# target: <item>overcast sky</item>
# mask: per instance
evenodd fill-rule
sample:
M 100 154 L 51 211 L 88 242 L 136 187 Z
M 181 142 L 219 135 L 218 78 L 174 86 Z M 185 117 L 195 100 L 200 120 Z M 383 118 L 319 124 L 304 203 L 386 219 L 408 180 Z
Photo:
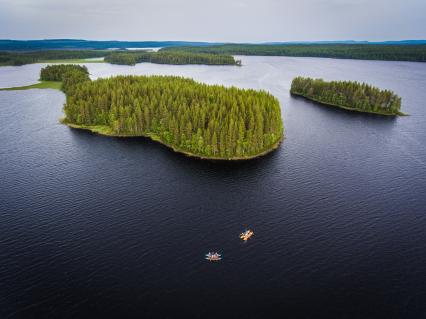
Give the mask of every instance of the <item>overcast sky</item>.
M 14 0 L 13 0 L 0 0 L 0 39 L 11 39 L 77 38 L 107 40 L 177 40 L 233 42 L 299 41 L 315 40 L 377 40 L 426 39 L 426 0 Z

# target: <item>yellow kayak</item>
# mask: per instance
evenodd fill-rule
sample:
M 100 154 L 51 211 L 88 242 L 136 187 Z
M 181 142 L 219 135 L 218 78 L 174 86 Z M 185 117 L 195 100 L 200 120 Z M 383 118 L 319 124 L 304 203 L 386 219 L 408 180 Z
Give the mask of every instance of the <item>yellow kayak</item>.
M 241 240 L 246 241 L 251 238 L 254 234 L 255 233 L 251 230 L 246 230 L 246 231 L 240 234 L 240 239 L 243 239 Z

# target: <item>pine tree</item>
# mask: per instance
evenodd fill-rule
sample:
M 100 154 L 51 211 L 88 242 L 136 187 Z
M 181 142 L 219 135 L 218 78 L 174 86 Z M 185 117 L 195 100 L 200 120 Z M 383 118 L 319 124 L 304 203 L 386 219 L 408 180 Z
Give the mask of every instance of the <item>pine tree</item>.
M 283 132 L 279 102 L 267 92 L 207 85 L 198 83 L 192 80 L 176 77 L 150 76 L 121 76 L 93 81 L 88 80 L 82 76 L 75 76 L 74 72 L 64 69 L 63 79 L 71 78 L 64 109 L 67 122 L 89 126 L 94 125 L 105 125 L 115 134 L 124 135 L 144 135 L 157 137 L 164 143 L 183 151 L 202 156 L 209 156 L 226 158 L 254 156 L 279 142 Z M 393 100 L 388 103 L 399 103 Z

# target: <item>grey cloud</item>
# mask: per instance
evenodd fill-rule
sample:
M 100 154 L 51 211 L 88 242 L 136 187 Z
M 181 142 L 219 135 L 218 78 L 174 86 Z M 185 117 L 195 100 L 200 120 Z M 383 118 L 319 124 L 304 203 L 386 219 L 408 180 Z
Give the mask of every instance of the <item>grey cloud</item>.
M 423 15 L 426 10 L 426 1 L 422 0 L 217 0 L 121 0 L 0 0 L 0 38 L 19 38 L 23 39 L 46 38 L 74 38 L 140 40 L 180 40 L 254 42 L 310 40 L 382 40 L 414 38 L 426 38 L 426 20 Z

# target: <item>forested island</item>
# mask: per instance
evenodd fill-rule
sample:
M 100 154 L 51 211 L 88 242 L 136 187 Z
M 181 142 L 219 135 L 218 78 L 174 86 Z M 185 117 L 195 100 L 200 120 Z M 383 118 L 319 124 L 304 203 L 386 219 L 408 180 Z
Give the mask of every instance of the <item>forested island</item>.
M 138 63 L 147 62 L 161 64 L 173 64 L 177 65 L 188 64 L 223 65 L 241 65 L 241 61 L 235 60 L 233 56 L 221 54 L 197 53 L 175 51 L 171 52 L 159 52 L 137 51 L 120 51 L 116 52 L 112 52 L 105 57 L 105 62 L 108 62 L 112 64 L 133 65 Z
M 85 67 L 73 65 L 50 65 L 41 71 L 41 79 L 45 81 L 63 81 L 62 89 L 66 94 L 66 102 L 64 106 L 65 117 L 62 122 L 74 128 L 87 129 L 103 135 L 126 137 L 131 136 L 145 136 L 170 147 L 178 152 L 204 159 L 229 160 L 240 160 L 254 158 L 265 154 L 277 148 L 283 137 L 283 124 L 278 100 L 267 92 L 204 84 L 186 78 L 171 76 L 121 76 L 91 81 Z
M 312 44 L 230 44 L 203 46 L 170 47 L 161 49 L 160 52 L 174 52 L 178 51 L 185 52 L 218 54 L 241 55 L 266 56 L 277 56 L 310 57 L 337 58 L 346 59 L 377 60 L 400 61 L 407 61 L 426 62 L 426 44 L 395 44 L 391 45 L 383 44 L 338 44 L 334 43 L 328 44 L 320 44 L 314 43 Z
M 401 98 L 393 92 L 389 90 L 382 90 L 364 83 L 349 81 L 335 81 L 327 82 L 322 79 L 315 79 L 300 77 L 296 77 L 292 82 L 290 94 L 301 96 L 320 103 L 345 109 L 347 110 L 384 115 L 405 115 L 400 111 L 401 105 Z

